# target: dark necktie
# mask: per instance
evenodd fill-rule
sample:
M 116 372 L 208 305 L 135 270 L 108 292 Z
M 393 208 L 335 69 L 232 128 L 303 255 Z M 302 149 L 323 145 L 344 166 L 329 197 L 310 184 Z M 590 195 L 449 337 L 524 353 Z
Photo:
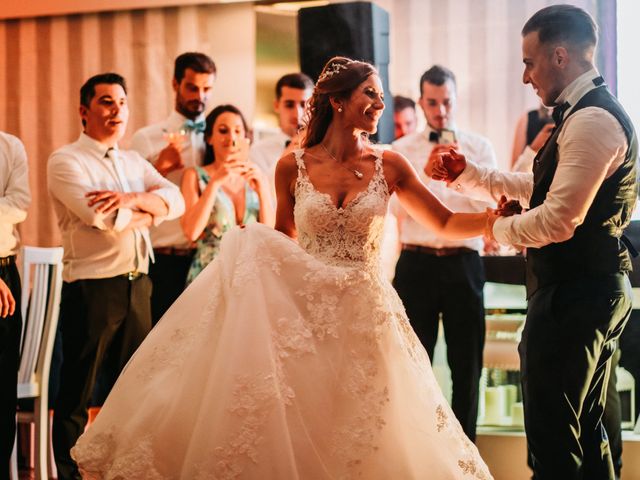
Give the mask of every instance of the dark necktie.
M 561 122 L 562 122 L 564 113 L 571 105 L 567 102 L 565 101 L 564 103 L 553 108 L 552 117 L 555 123 L 556 128 Z

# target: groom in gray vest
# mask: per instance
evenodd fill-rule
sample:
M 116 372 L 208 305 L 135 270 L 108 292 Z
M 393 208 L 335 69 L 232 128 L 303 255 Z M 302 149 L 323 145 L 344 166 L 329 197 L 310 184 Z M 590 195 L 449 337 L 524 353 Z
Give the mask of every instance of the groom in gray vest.
M 532 86 L 545 105 L 554 106 L 555 130 L 534 160 L 533 174 L 505 173 L 479 166 L 453 151 L 435 162 L 433 179 L 447 179 L 450 187 L 475 197 L 499 199 L 502 194 L 521 202 L 529 210 L 521 214 L 499 218 L 487 225 L 487 233 L 500 243 L 527 246 L 527 280 L 528 312 L 520 346 L 521 368 L 526 430 L 534 480 L 611 480 L 615 479 L 608 440 L 602 421 L 612 355 L 631 310 L 631 289 L 627 274 L 631 267 L 627 243 L 621 233 L 629 222 L 638 192 L 636 180 L 637 140 L 631 121 L 592 64 L 598 29 L 588 13 L 574 6 L 555 5 L 540 10 L 529 19 L 522 30 L 524 71 L 523 81 Z

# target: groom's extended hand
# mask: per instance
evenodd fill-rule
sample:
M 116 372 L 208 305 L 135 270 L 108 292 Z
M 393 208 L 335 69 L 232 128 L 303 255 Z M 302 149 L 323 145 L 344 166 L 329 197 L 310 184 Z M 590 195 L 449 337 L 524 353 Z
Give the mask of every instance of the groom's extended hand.
M 497 206 L 496 213 L 501 216 L 510 216 L 522 213 L 523 209 L 518 200 L 507 200 L 506 196 L 502 195 L 499 202 Z

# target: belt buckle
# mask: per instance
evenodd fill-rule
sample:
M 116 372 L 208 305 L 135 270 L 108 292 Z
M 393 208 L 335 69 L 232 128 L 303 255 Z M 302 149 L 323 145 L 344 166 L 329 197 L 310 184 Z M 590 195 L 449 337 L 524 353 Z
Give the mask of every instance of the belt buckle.
M 125 274 L 127 279 L 130 281 L 134 280 L 140 276 L 140 272 L 136 271 L 130 271 Z
M 12 262 L 14 258 L 11 254 L 10 256 L 4 257 L 0 257 L 0 266 L 3 267 L 9 266 Z

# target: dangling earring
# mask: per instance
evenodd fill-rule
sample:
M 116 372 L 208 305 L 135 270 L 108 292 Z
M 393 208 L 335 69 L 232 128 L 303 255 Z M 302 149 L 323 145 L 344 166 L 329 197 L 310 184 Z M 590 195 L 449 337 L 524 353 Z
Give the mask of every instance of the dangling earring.
M 339 106 L 337 110 L 338 110 L 339 113 L 342 113 L 343 110 L 341 106 Z

